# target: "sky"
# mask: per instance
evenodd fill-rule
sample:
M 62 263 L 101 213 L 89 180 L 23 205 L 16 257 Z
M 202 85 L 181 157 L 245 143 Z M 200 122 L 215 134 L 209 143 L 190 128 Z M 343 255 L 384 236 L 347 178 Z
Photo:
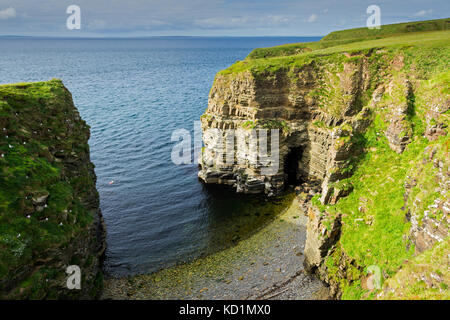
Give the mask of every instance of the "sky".
M 366 26 L 366 20 L 371 15 L 366 12 L 368 5 L 378 5 L 381 9 L 381 24 L 444 18 L 449 17 L 450 0 L 388 0 L 382 1 L 368 0 L 216 0 L 51 0 L 0 0 L 0 35 L 64 36 L 85 37 L 130 37 L 153 36 L 322 36 L 332 31 Z M 78 5 L 81 12 L 80 29 L 69 30 L 65 24 L 70 15 L 65 12 L 70 5 Z

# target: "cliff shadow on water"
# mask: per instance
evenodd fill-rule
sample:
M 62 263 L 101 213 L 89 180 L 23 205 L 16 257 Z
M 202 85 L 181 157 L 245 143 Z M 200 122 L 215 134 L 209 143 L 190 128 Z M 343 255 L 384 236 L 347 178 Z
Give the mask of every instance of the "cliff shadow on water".
M 242 194 L 236 193 L 234 189 L 228 186 L 218 185 L 203 185 L 202 188 L 206 196 L 200 205 L 207 207 L 209 213 L 205 220 L 206 227 L 205 230 L 205 236 L 207 243 L 204 253 L 209 253 L 227 248 L 249 237 L 276 218 L 280 214 L 289 208 L 295 196 L 292 190 L 287 190 L 278 196 L 269 198 L 263 195 Z
M 175 227 L 179 235 L 175 244 L 173 239 L 169 239 L 163 234 L 160 239 L 163 244 L 159 249 L 153 251 L 153 255 L 149 257 L 148 253 L 140 256 L 138 260 L 139 264 L 132 266 L 127 264 L 119 265 L 113 265 L 107 254 L 105 263 L 106 274 L 112 277 L 132 276 L 138 274 L 150 274 L 163 269 L 190 262 L 196 259 L 207 256 L 234 246 L 253 235 L 270 223 L 278 216 L 288 209 L 292 202 L 294 195 L 292 191 L 288 191 L 276 197 L 268 198 L 262 195 L 238 194 L 230 186 L 216 185 L 205 185 L 199 181 L 201 199 L 193 210 L 197 213 L 187 220 L 177 221 Z M 171 229 L 165 226 L 161 226 L 162 233 Z
M 304 256 L 303 252 L 306 235 L 306 217 L 293 193 L 289 193 L 283 197 L 265 201 L 264 198 L 247 195 L 238 196 L 250 206 L 241 206 L 237 203 L 231 205 L 232 210 L 216 218 L 220 222 L 221 231 L 211 236 L 228 247 L 196 259 L 154 272 L 127 277 L 115 278 L 107 278 L 102 298 L 107 299 L 313 299 L 321 293 L 327 298 L 327 291 L 319 280 L 305 273 L 303 269 Z M 228 209 L 230 200 L 237 198 L 223 196 L 224 188 L 215 188 L 220 193 L 219 202 L 212 202 L 223 210 Z M 244 234 L 242 238 L 236 238 L 240 234 Z M 214 225 L 210 230 L 214 231 Z

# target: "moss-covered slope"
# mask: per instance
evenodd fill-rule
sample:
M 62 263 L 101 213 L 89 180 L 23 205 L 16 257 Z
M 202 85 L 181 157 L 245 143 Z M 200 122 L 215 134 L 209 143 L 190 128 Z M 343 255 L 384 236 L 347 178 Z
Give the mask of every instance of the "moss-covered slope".
M 89 156 L 89 127 L 80 117 L 73 103 L 70 93 L 58 79 L 46 82 L 17 84 L 0 86 L 0 297 L 12 299 L 17 298 L 64 298 L 95 297 L 101 285 L 100 257 L 104 248 L 103 230 L 97 191 L 95 187 L 96 177 Z M 78 265 L 82 272 L 82 290 L 67 290 L 66 281 L 68 276 L 65 272 L 68 265 Z
M 450 274 L 448 270 L 450 263 L 450 239 L 437 244 L 431 249 L 426 251 L 414 258 L 410 261 L 406 261 L 399 272 L 385 282 L 383 290 L 378 296 L 379 299 L 391 299 L 414 300 L 434 299 L 450 300 L 450 291 L 448 287 L 450 283 Z

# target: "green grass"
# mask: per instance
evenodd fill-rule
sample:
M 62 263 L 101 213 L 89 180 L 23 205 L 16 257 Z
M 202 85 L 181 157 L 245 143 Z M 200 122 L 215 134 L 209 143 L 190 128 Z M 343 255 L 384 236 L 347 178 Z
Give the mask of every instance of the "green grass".
M 378 37 L 384 37 L 407 33 L 412 33 L 445 30 L 450 30 L 450 19 L 446 18 L 447 19 L 442 19 L 423 21 L 401 23 L 381 26 L 380 29 L 370 29 L 366 27 L 332 32 L 323 38 L 322 41 L 357 39 L 364 39 Z
M 405 192 L 404 183 L 411 171 L 411 163 L 420 163 L 425 147 L 429 145 L 424 138 L 420 138 L 408 148 L 403 154 L 399 155 L 389 149 L 387 142 L 384 137 L 377 139 L 373 131 L 368 133 L 368 139 L 377 143 L 369 143 L 367 147 L 377 148 L 376 152 L 366 154 L 353 175 L 348 181 L 354 186 L 354 190 L 348 197 L 341 199 L 336 206 L 322 206 L 322 211 L 333 212 L 339 212 L 343 214 L 341 236 L 339 245 L 346 254 L 359 266 L 363 268 L 372 265 L 377 265 L 389 276 L 393 276 L 404 260 L 412 257 L 414 253 L 414 247 L 408 240 L 410 225 L 406 220 L 406 212 L 403 208 L 405 204 L 403 196 Z M 349 278 L 342 280 L 343 298 L 355 298 L 353 294 L 359 287 L 359 283 Z M 422 175 L 432 183 L 419 184 L 433 190 L 435 186 L 433 179 L 436 169 L 428 173 L 433 175 Z M 436 141 L 434 145 L 439 147 L 448 143 L 448 135 Z M 436 197 L 435 192 L 426 193 L 429 201 L 424 201 L 424 205 L 430 204 Z M 328 268 L 331 273 L 339 266 L 328 260 Z M 361 298 L 364 291 L 360 290 L 361 295 L 356 298 Z M 334 252 L 332 256 L 337 256 L 339 252 Z
M 449 134 L 431 142 L 422 136 L 425 130 L 425 114 L 434 100 L 448 91 L 449 71 L 441 73 L 442 67 L 438 62 L 432 71 L 436 72 L 430 79 L 421 81 L 415 93 L 413 111 L 408 119 L 413 129 L 413 140 L 401 155 L 390 149 L 387 139 L 384 135 L 388 114 L 379 108 L 373 115 L 372 124 L 365 133 L 361 141 L 366 152 L 356 162 L 356 169 L 351 177 L 344 180 L 346 185 L 351 184 L 354 189 L 350 195 L 342 199 L 335 205 L 321 205 L 316 197 L 312 203 L 322 211 L 334 215 L 338 212 L 342 214 L 342 224 L 341 237 L 337 248 L 325 262 L 330 276 L 335 278 L 341 285 L 343 299 L 375 297 L 363 291 L 358 280 L 364 275 L 365 268 L 371 265 L 377 265 L 382 269 L 386 277 L 392 277 L 405 260 L 413 257 L 414 247 L 409 238 L 410 224 L 406 218 L 408 208 L 414 213 L 421 214 L 440 195 L 435 191 L 439 184 L 435 177 L 438 170 L 431 162 L 424 163 L 425 150 L 437 149 L 435 158 L 448 162 L 448 147 L 450 140 Z M 345 252 L 352 264 L 345 262 L 351 273 L 355 271 L 355 265 L 360 273 L 343 279 L 339 276 L 339 264 L 341 252 Z M 417 185 L 413 187 L 407 199 L 405 199 L 405 182 L 414 176 L 417 180 Z M 392 104 L 392 97 L 383 97 L 381 103 Z M 444 114 L 439 121 L 450 124 L 448 116 Z M 417 199 L 421 200 L 420 205 L 416 207 L 412 203 Z
M 450 251 L 450 238 L 447 238 L 444 242 L 438 243 L 430 250 L 426 251 L 404 264 L 399 272 L 390 279 L 386 281 L 383 294 L 378 296 L 379 299 L 394 299 L 417 300 L 450 300 L 450 290 L 448 290 L 450 283 L 450 273 L 448 267 L 450 262 L 448 255 Z
M 246 59 L 257 59 L 288 56 L 303 54 L 307 54 L 313 51 L 318 51 L 332 47 L 345 46 L 350 47 L 359 45 L 356 43 L 371 40 L 376 40 L 384 38 L 402 36 L 410 33 L 414 33 L 413 37 L 421 37 L 417 34 L 425 34 L 431 31 L 444 31 L 450 29 L 450 19 L 438 19 L 440 20 L 421 21 L 389 25 L 385 25 L 378 29 L 359 28 L 333 32 L 316 42 L 296 43 L 267 48 L 258 48 L 253 50 Z
M 228 68 L 218 73 L 221 75 L 227 75 L 249 71 L 254 75 L 272 73 L 280 71 L 287 71 L 313 63 L 330 60 L 337 62 L 347 60 L 353 58 L 347 58 L 340 53 L 345 52 L 349 54 L 362 54 L 372 52 L 376 50 L 386 49 L 390 51 L 402 50 L 409 47 L 428 50 L 434 48 L 443 48 L 447 47 L 450 39 L 450 30 L 443 31 L 421 32 L 409 34 L 403 34 L 379 39 L 367 40 L 363 40 L 355 42 L 343 41 L 338 41 L 324 45 L 321 41 L 307 44 L 312 50 L 303 50 L 302 52 L 291 55 L 287 53 L 277 54 L 285 49 L 282 47 L 260 49 L 274 52 L 269 54 L 251 53 L 249 57 L 242 61 L 238 61 Z M 424 53 L 422 59 L 429 60 L 429 56 Z M 297 45 L 288 45 L 287 48 L 292 48 Z M 299 46 L 305 46 L 306 44 L 299 44 Z

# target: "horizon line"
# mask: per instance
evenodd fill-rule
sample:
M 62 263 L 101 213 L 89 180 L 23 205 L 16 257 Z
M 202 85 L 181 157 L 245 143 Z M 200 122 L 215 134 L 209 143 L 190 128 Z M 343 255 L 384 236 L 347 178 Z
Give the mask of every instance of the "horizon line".
M 323 38 L 325 35 L 309 36 L 293 36 L 265 35 L 244 35 L 240 36 L 234 35 L 163 35 L 141 36 L 66 36 L 62 35 L 58 36 L 36 35 L 0 35 L 0 38 L 43 38 L 66 39 L 135 39 L 158 38 Z

